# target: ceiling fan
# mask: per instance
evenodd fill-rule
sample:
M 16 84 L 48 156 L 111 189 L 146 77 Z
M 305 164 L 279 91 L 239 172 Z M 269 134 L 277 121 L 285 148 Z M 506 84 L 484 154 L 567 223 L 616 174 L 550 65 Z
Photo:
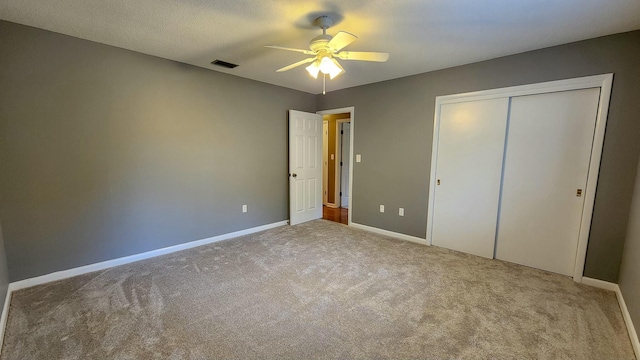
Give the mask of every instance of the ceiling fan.
M 315 24 L 323 30 L 323 34 L 316 37 L 311 40 L 309 46 L 310 50 L 299 49 L 269 45 L 264 47 L 297 52 L 314 56 L 284 67 L 277 70 L 277 72 L 284 72 L 305 64 L 310 63 L 306 68 L 310 75 L 317 79 L 319 73 L 326 75 L 333 79 L 346 71 L 336 59 L 381 62 L 386 62 L 389 57 L 389 53 L 377 52 L 362 52 L 340 51 L 357 39 L 357 36 L 344 31 L 340 31 L 334 36 L 329 35 L 325 32 L 333 23 L 332 19 L 328 16 L 320 16 L 315 20 Z

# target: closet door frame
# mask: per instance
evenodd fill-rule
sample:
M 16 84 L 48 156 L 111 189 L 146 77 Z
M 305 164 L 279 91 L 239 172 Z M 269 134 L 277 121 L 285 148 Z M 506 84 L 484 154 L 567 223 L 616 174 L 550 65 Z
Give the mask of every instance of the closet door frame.
M 586 254 L 599 172 L 613 78 L 613 73 L 524 85 L 436 97 L 432 146 L 431 169 L 430 174 L 426 237 L 428 245 L 432 243 L 433 220 L 436 184 L 440 119 L 440 111 L 443 104 L 501 98 L 566 91 L 590 88 L 600 88 L 600 95 L 596 120 L 594 136 L 591 152 L 585 195 L 573 276 L 574 282 L 582 282 Z

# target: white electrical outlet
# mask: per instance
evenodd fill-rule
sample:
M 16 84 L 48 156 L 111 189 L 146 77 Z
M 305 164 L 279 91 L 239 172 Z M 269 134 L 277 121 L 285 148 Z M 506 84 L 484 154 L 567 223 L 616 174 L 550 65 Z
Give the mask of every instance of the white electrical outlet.
M 384 205 L 380 205 L 380 212 L 383 213 L 384 213 Z
M 359 162 L 357 163 L 361 162 L 361 156 L 360 154 L 356 154 L 356 162 Z
M 404 216 L 404 208 L 399 208 L 399 216 Z
M 248 206 L 246 205 L 242 205 L 242 212 L 245 213 L 248 211 Z

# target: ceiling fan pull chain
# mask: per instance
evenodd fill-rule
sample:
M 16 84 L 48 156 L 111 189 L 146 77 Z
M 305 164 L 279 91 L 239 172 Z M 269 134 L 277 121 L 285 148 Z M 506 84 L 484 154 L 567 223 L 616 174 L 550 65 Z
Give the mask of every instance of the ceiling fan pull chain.
M 326 74 L 323 74 L 323 95 L 326 95 Z

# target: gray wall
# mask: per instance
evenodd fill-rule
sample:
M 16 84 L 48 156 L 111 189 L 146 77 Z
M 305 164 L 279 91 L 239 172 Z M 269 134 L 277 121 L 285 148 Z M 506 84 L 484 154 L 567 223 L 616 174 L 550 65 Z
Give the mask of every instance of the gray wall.
M 287 219 L 286 109 L 311 111 L 355 105 L 355 152 L 363 155 L 363 162 L 354 164 L 354 222 L 424 238 L 432 129 L 435 96 L 613 72 L 615 77 L 585 273 L 588 277 L 617 282 L 640 146 L 639 100 L 640 96 L 640 31 L 599 38 L 375 84 L 315 96 L 12 23 L 0 22 L 0 168 L 0 206 L 10 277 L 13 281 Z M 405 217 L 399 217 L 396 210 L 378 213 L 379 203 L 390 209 L 405 208 Z M 242 203 L 250 205 L 248 214 L 240 213 Z
M 585 269 L 585 276 L 617 283 L 638 157 L 640 153 L 640 122 L 638 116 L 640 109 L 640 30 L 520 54 L 379 83 L 318 95 L 318 110 L 355 106 L 354 143 L 356 154 L 362 154 L 362 163 L 354 163 L 353 221 L 364 224 L 418 237 L 425 238 L 434 109 L 436 96 L 606 73 L 615 73 L 599 181 Z M 405 207 L 405 217 L 397 216 L 397 207 Z M 388 210 L 379 214 L 378 204 L 385 204 Z
M 4 306 L 8 289 L 9 283 L 9 278 L 5 248 L 4 244 L 2 227 L 0 223 L 0 313 Z
M 0 217 L 3 223 L 10 278 L 14 281 L 288 219 L 287 142 L 287 109 L 316 111 L 316 96 L 20 25 L 0 21 L 0 174 Z M 241 204 L 248 204 L 249 213 L 241 214 Z
M 626 241 L 625 243 L 620 274 L 619 285 L 637 333 L 640 333 L 640 176 L 637 176 L 630 215 Z M 640 164 L 638 164 L 638 175 L 640 175 Z

